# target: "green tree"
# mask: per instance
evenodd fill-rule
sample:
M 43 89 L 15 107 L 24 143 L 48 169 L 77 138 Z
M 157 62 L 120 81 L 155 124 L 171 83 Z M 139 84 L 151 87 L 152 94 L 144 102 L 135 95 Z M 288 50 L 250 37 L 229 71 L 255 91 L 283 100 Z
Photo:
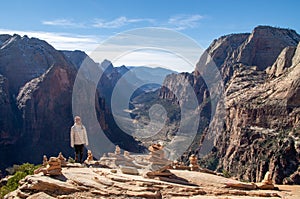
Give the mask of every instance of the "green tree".
M 29 163 L 25 163 L 21 165 L 16 169 L 16 172 L 12 177 L 8 179 L 7 183 L 5 186 L 1 187 L 0 192 L 0 198 L 2 198 L 7 194 L 17 189 L 19 185 L 19 181 L 24 178 L 28 175 L 32 175 L 33 174 L 35 169 L 36 169 L 41 166 L 39 165 L 35 165 Z

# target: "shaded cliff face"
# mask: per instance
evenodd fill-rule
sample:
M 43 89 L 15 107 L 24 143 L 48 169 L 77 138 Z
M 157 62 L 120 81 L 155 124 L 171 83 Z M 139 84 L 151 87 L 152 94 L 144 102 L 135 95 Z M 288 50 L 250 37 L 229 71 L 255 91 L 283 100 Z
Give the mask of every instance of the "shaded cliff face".
M 1 87 L 4 95 L 1 95 L 4 104 L 0 107 L 1 113 L 6 115 L 0 118 L 4 121 L 0 123 L 1 141 L 1 163 L 0 167 L 3 169 L 13 164 L 25 162 L 39 163 L 37 153 L 39 155 L 62 151 L 68 154 L 72 154 L 72 150 L 69 146 L 69 128 L 73 122 L 71 102 L 73 83 L 76 76 L 76 69 L 64 55 L 45 42 L 34 38 L 22 37 L 18 35 L 11 36 L 7 35 L 1 35 L 0 64 L 0 73 L 3 75 Z
M 16 96 L 20 89 L 27 82 L 34 78 L 38 77 L 47 71 L 47 69 L 55 63 L 58 63 L 66 65 L 67 61 L 61 53 L 57 51 L 51 46 L 44 41 L 34 38 L 29 38 L 26 36 L 21 37 L 20 35 L 6 36 L 4 35 L 1 40 L 0 49 L 0 74 L 4 75 L 10 82 L 10 91 Z
M 14 164 L 19 164 L 25 162 L 40 163 L 40 158 L 44 153 L 48 156 L 56 155 L 61 151 L 66 156 L 73 156 L 73 150 L 70 146 L 70 128 L 73 124 L 72 101 L 72 91 L 78 68 L 76 65 L 83 61 L 86 57 L 93 62 L 89 63 L 97 64 L 87 57 L 85 53 L 75 51 L 73 59 L 56 50 L 44 41 L 17 36 L 1 35 L 0 40 L 1 47 L 0 52 L 0 133 L 1 140 L 0 143 L 0 169 L 3 169 Z M 79 100 L 87 100 L 95 103 L 95 109 L 98 121 L 104 131 L 106 137 L 113 143 L 117 143 L 123 148 L 127 150 L 136 152 L 140 150 L 139 143 L 134 140 L 134 138 L 128 135 L 117 128 L 111 113 L 104 100 L 97 91 L 95 99 L 86 99 L 89 86 L 94 84 L 87 77 L 82 80 L 87 89 L 82 89 L 80 95 Z M 89 136 L 94 139 L 98 139 L 92 135 L 97 134 L 94 126 L 89 123 L 88 118 L 82 118 L 89 131 Z
M 26 141 L 32 141 L 32 139 L 27 140 L 26 135 L 31 134 L 30 137 L 35 136 L 36 132 L 31 132 L 32 128 L 25 128 L 25 121 L 33 121 L 37 119 L 35 117 L 29 118 L 24 118 L 22 111 L 18 108 L 17 101 L 17 97 L 21 88 L 28 82 L 44 74 L 53 64 L 69 65 L 70 69 L 75 67 L 70 65 L 63 55 L 57 51 L 51 46 L 45 42 L 35 38 L 22 37 L 18 35 L 0 35 L 0 75 L 4 78 L 1 78 L 1 88 L 2 92 L 1 96 L 3 103 L 0 108 L 1 118 L 0 126 L 1 138 L 1 151 L 0 158 L 1 156 L 0 167 L 2 169 L 14 163 L 20 163 L 21 160 L 26 161 L 26 157 L 30 155 L 22 156 L 19 152 L 27 150 L 23 147 L 31 144 Z M 53 111 L 49 109 L 44 117 L 48 119 L 47 115 Z M 30 153 L 35 148 L 32 148 L 26 152 Z M 45 123 L 39 124 L 41 128 Z
M 18 152 L 19 158 L 23 157 L 20 161 L 25 161 L 36 162 L 36 155 L 51 154 L 61 151 L 66 154 L 70 154 L 71 150 L 69 146 L 69 128 L 73 123 L 72 118 L 73 118 L 71 106 L 72 98 L 72 91 L 73 83 L 75 79 L 76 71 L 67 65 L 54 65 L 41 76 L 30 81 L 21 89 L 17 98 L 17 105 L 22 114 L 23 119 L 22 130 L 22 134 L 18 141 L 22 146 L 23 150 Z M 34 153 L 28 154 L 29 150 L 34 150 Z
M 202 159 L 203 164 L 213 169 L 224 170 L 241 179 L 251 181 L 260 181 L 266 171 L 270 171 L 274 182 L 281 183 L 292 174 L 296 175 L 299 166 L 300 154 L 299 142 L 300 138 L 299 127 L 299 62 L 300 48 L 296 49 L 300 36 L 293 30 L 259 26 L 250 34 L 234 34 L 222 37 L 214 41 L 200 58 L 193 75 L 199 77 L 206 70 L 210 70 L 213 63 L 219 69 L 224 83 L 224 99 L 225 107 L 223 111 L 216 110 L 217 117 L 223 124 L 221 130 L 211 122 L 212 128 L 218 129 L 218 133 L 214 140 L 214 148 L 212 152 Z M 200 91 L 204 82 L 191 82 L 199 99 L 203 98 L 215 90 Z M 162 98 L 173 100 L 172 93 L 163 93 Z M 203 147 L 200 140 L 200 146 L 193 148 L 194 152 L 200 151 Z M 168 83 L 179 81 L 176 75 Z M 207 135 L 208 131 L 204 130 L 202 135 Z M 214 80 L 214 75 L 210 78 Z
M 0 145 L 4 146 L 7 145 L 13 144 L 16 142 L 16 138 L 18 137 L 20 129 L 20 125 L 18 124 L 19 118 L 20 115 L 16 113 L 16 109 L 15 102 L 11 95 L 9 91 L 9 84 L 7 78 L 6 78 L 0 74 L 0 127 Z

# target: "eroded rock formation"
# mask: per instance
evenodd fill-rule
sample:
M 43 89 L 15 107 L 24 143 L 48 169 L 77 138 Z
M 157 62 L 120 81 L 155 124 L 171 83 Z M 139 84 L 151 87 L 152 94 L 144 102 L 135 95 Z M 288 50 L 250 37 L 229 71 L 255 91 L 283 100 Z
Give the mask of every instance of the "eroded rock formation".
M 211 110 L 210 114 L 216 111 L 216 117 L 219 122 L 211 121 L 211 128 L 215 129 L 212 134 L 206 130 L 202 131 L 203 136 L 215 137 L 213 150 L 203 159 L 210 168 L 228 172 L 232 175 L 244 180 L 260 182 L 265 172 L 270 171 L 274 183 L 282 183 L 284 178 L 293 174 L 299 167 L 300 154 L 299 142 L 300 136 L 299 131 L 300 127 L 299 116 L 300 106 L 299 87 L 300 67 L 299 69 L 300 46 L 297 47 L 300 37 L 295 31 L 288 29 L 275 28 L 266 26 L 260 26 L 255 28 L 251 34 L 234 34 L 221 37 L 213 42 L 201 57 L 193 74 L 183 74 L 168 76 L 166 80 L 166 84 L 180 85 L 180 79 L 183 75 L 186 79 L 198 79 L 206 71 L 212 70 L 214 65 L 218 69 L 224 84 L 224 106 L 217 106 L 215 110 Z M 212 88 L 208 91 L 204 86 L 205 81 L 191 81 L 200 103 L 214 92 L 218 92 L 219 87 Z M 174 101 L 176 97 L 169 91 L 162 89 L 161 94 L 162 98 Z M 216 76 L 209 72 L 211 82 L 216 81 Z M 206 148 L 202 144 L 204 138 L 200 140 L 200 148 Z M 198 148 L 194 147 L 194 151 L 202 151 Z M 177 91 L 173 88 L 173 93 Z M 218 126 L 215 124 L 223 124 Z

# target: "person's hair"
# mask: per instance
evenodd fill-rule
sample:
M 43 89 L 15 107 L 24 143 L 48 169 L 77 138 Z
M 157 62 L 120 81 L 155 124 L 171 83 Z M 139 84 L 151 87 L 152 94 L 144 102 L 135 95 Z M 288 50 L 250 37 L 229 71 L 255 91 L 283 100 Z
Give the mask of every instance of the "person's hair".
M 74 119 L 75 123 L 77 119 L 81 120 L 80 116 L 75 116 Z M 80 121 L 81 125 L 80 123 L 81 126 L 81 129 L 84 129 L 82 123 Z

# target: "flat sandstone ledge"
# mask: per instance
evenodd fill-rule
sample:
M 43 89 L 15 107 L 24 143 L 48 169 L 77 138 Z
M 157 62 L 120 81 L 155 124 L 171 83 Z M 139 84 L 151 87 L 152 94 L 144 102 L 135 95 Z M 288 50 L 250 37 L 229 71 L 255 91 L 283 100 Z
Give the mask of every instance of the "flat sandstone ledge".
M 162 180 L 158 177 L 151 178 L 147 178 L 142 175 L 131 175 L 122 173 L 120 169 L 115 169 L 112 173 L 112 169 L 100 168 L 84 168 L 64 167 L 62 170 L 62 175 L 52 177 L 39 174 L 28 176 L 20 182 L 21 186 L 15 191 L 5 196 L 6 199 L 11 198 L 27 198 L 31 199 L 48 198 L 79 198 L 83 197 L 88 198 L 191 198 L 195 199 L 208 198 L 226 199 L 235 198 L 239 198 L 252 199 L 257 198 L 261 199 L 266 198 L 278 198 L 293 199 L 300 198 L 300 186 L 296 186 L 278 185 L 279 190 L 247 190 L 230 188 L 226 188 L 226 183 L 241 183 L 241 182 L 215 175 L 204 173 L 191 171 L 177 170 L 170 170 L 171 173 L 180 179 L 190 183 L 190 185 L 186 184 L 176 183 L 178 180 L 168 180 L 168 182 Z

